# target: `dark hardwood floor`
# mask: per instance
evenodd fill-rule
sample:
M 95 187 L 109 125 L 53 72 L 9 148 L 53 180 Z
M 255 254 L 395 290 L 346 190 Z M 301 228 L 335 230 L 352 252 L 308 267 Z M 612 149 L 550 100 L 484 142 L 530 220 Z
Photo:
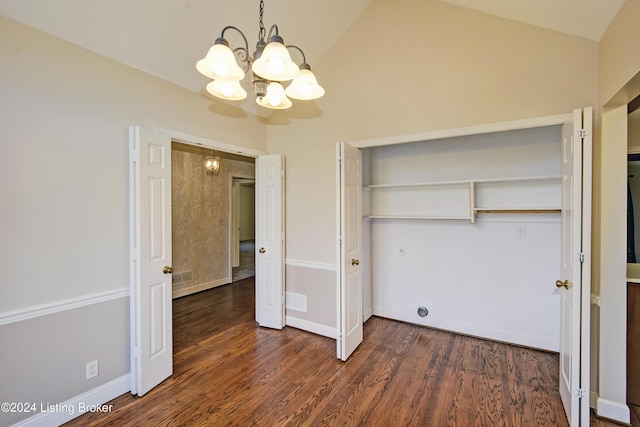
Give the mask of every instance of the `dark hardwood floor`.
M 336 359 L 335 341 L 289 327 L 279 331 L 257 327 L 254 321 L 254 281 L 250 278 L 235 283 L 174 301 L 174 375 L 141 398 L 126 394 L 111 401 L 113 412 L 101 414 L 86 414 L 70 422 L 68 426 L 193 426 L 450 426 L 568 426 L 558 392 L 558 355 L 454 334 L 375 317 L 365 323 L 365 340 L 346 363 Z M 592 418 L 592 426 L 604 427 L 608 425 Z

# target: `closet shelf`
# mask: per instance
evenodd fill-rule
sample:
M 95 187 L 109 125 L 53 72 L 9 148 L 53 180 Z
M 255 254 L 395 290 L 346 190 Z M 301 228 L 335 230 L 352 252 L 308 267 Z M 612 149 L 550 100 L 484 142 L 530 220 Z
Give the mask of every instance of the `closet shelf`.
M 400 215 L 367 215 L 363 218 L 376 219 L 392 219 L 415 220 L 463 220 L 470 221 L 472 218 L 469 216 L 422 216 Z
M 366 190 L 386 189 L 401 188 L 424 187 L 435 186 L 469 186 L 472 184 L 511 183 L 520 182 L 551 181 L 558 181 L 562 178 L 559 176 L 537 176 L 533 177 L 500 178 L 492 179 L 480 179 L 468 180 L 446 181 L 421 182 L 413 183 L 378 184 L 367 185 L 363 188 Z
M 499 214 L 557 214 L 561 213 L 561 209 L 557 208 L 474 208 L 474 212 L 477 214 L 490 214 L 494 213 Z

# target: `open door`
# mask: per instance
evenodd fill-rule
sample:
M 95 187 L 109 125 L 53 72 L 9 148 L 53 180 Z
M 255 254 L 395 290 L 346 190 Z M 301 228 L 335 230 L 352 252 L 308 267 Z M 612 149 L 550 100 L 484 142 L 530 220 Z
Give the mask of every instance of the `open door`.
M 278 329 L 282 329 L 285 325 L 284 251 L 284 157 L 279 154 L 259 156 L 256 163 L 256 300 L 256 320 L 260 326 Z
M 171 140 L 169 136 L 143 127 L 131 127 L 130 132 L 130 229 L 131 335 L 131 360 L 132 394 L 143 395 L 172 374 L 172 291 L 171 188 Z
M 337 357 L 345 361 L 363 340 L 362 269 L 360 263 L 362 256 L 362 154 L 360 150 L 344 143 L 338 143 L 338 163 L 339 223 L 338 252 L 339 256 L 338 267 L 338 318 Z
M 562 244 L 561 277 L 556 283 L 561 295 L 561 314 L 559 380 L 559 390 L 570 426 L 589 425 L 589 368 L 590 290 L 591 228 L 591 179 L 592 109 L 575 110 L 568 121 L 563 125 L 562 146 Z

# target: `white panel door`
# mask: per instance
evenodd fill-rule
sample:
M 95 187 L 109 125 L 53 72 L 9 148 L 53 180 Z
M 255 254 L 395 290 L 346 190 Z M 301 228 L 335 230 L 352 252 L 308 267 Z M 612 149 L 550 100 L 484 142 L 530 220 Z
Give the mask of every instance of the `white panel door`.
M 171 141 L 168 136 L 143 127 L 131 127 L 130 140 L 131 276 L 132 392 L 141 396 L 172 374 L 172 277 L 171 270 L 172 252 L 171 229 Z
M 338 324 L 337 357 L 344 361 L 348 358 L 363 340 L 362 270 L 361 266 L 362 252 L 362 154 L 360 150 L 344 143 L 339 143 L 339 190 L 340 196 L 339 211 L 340 225 L 339 250 L 340 257 L 339 261 Z
M 256 163 L 256 314 L 256 320 L 260 326 L 278 329 L 282 329 L 285 324 L 285 315 L 284 300 L 285 296 L 284 277 L 284 159 L 281 154 L 259 156 Z
M 585 109 L 583 122 L 583 111 L 579 109 L 573 112 L 570 119 L 563 125 L 562 140 L 562 223 L 561 278 L 555 283 L 561 294 L 560 369 L 559 388 L 561 397 L 570 426 L 589 425 L 589 362 L 590 244 L 591 178 L 591 109 Z

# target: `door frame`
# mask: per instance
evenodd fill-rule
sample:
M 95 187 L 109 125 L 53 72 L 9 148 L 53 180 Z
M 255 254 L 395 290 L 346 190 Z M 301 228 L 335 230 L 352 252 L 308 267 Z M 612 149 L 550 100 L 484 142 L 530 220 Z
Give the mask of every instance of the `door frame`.
M 349 145 L 358 148 L 366 148 L 432 140 L 446 138 L 515 130 L 551 126 L 561 126 L 573 117 L 573 111 L 565 114 L 547 116 L 504 122 L 434 131 L 408 135 L 404 135 L 381 138 L 352 141 L 347 141 Z M 589 247 L 583 250 L 587 257 L 584 268 L 581 299 L 582 307 L 581 323 L 572 331 L 582 335 L 583 330 L 589 331 L 590 325 L 590 306 L 591 280 L 590 273 L 591 205 L 591 169 L 585 187 L 585 192 L 583 204 L 587 206 L 588 226 L 584 231 Z M 581 387 L 587 389 L 582 401 L 589 402 L 589 376 L 590 368 L 589 363 L 590 357 L 589 335 L 587 334 L 582 342 L 582 350 L 583 356 L 579 362 L 581 369 Z M 591 165 L 592 160 L 591 142 L 589 142 L 588 151 L 582 159 Z M 339 193 L 337 194 L 337 228 L 341 225 Z M 336 289 L 338 297 L 342 294 L 344 285 L 339 275 Z M 588 413 L 589 405 L 584 405 L 583 413 Z M 371 289 L 370 280 L 362 285 Z M 592 107 L 584 108 L 592 115 Z M 344 315 L 338 312 L 338 316 Z M 365 307 L 365 312 L 369 308 Z
M 131 258 L 130 267 L 130 293 L 131 297 L 129 318 L 131 331 L 130 336 L 130 361 L 131 383 L 130 390 L 132 394 L 140 394 L 143 379 L 138 373 L 138 352 L 139 352 L 137 327 L 136 320 L 141 309 L 139 299 L 135 298 L 139 284 L 140 270 L 135 258 Z M 256 158 L 267 153 L 265 152 L 225 143 L 176 131 L 155 127 L 145 127 L 151 131 L 163 135 L 171 142 L 175 142 L 223 151 Z M 135 153 L 131 151 L 129 161 L 130 213 L 129 223 L 130 229 L 130 248 L 132 255 L 137 253 L 136 243 L 138 239 L 136 237 L 142 227 L 148 226 L 145 220 L 139 217 L 139 199 L 140 195 L 137 189 L 140 184 L 136 179 L 135 168 L 136 158 Z M 134 129 L 145 126 L 130 126 L 129 144 L 133 142 Z M 170 318 L 167 327 L 168 333 L 172 333 L 172 322 Z M 171 169 L 171 156 L 167 156 L 168 165 Z
M 235 239 L 235 228 L 239 213 L 238 201 L 239 194 L 236 194 L 236 190 L 235 185 L 241 186 L 244 183 L 248 183 L 253 182 L 255 185 L 255 176 L 250 176 L 246 174 L 238 173 L 229 173 L 229 219 L 230 217 L 229 226 L 229 267 L 228 276 L 233 280 L 233 270 L 235 258 L 239 249 L 239 245 L 240 241 Z M 255 216 L 255 207 L 254 209 L 254 218 Z

